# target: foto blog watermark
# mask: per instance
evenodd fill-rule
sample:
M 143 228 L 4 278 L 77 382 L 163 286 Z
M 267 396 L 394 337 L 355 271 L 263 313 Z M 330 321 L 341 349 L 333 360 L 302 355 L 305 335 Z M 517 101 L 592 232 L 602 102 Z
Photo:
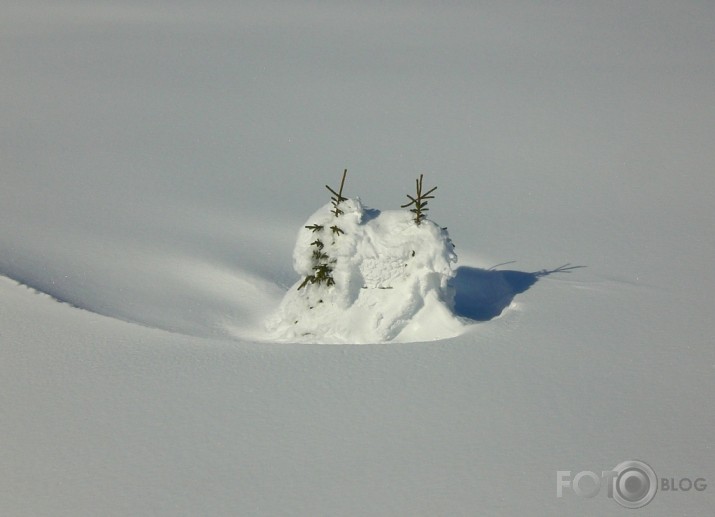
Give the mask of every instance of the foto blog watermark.
M 647 463 L 637 460 L 628 460 L 620 463 L 611 470 L 603 471 L 599 474 L 588 470 L 574 472 L 567 470 L 558 470 L 556 478 L 556 492 L 557 498 L 563 498 L 567 490 L 582 498 L 592 498 L 601 493 L 626 508 L 637 509 L 645 506 L 653 500 L 657 492 L 704 492 L 707 488 L 707 480 L 703 477 L 663 477 L 659 479 L 655 472 Z

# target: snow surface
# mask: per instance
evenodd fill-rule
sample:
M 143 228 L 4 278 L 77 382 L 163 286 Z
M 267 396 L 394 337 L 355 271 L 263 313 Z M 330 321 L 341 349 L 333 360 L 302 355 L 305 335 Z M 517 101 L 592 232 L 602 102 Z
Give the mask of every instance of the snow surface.
M 0 514 L 12 516 L 177 515 L 709 515 L 715 508 L 715 348 L 713 342 L 715 148 L 715 6 L 710 2 L 424 2 L 356 3 L 180 1 L 44 1 L 3 2 L 0 20 L 0 428 Z M 430 215 L 448 227 L 460 257 L 454 271 L 454 312 L 477 321 L 461 335 L 437 341 L 327 345 L 265 342 L 263 325 L 298 279 L 290 257 L 300 224 L 325 200 L 323 188 L 345 168 L 350 170 L 349 188 L 389 214 L 419 172 L 440 187 Z M 626 459 L 646 460 L 660 477 L 706 477 L 705 492 L 660 492 L 644 510 L 626 510 L 605 496 L 556 498 L 556 471 L 607 470 Z

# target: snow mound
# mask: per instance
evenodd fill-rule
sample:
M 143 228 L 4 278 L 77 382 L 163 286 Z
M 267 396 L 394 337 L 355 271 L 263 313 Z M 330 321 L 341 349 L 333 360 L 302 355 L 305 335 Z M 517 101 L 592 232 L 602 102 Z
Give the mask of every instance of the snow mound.
M 455 276 L 451 265 L 458 260 L 447 231 L 426 218 L 418 226 L 408 211 L 381 211 L 365 208 L 358 199 L 347 199 L 339 205 L 343 213 L 336 217 L 331 204 L 327 204 L 314 213 L 299 231 L 293 255 L 294 268 L 301 278 L 286 294 L 277 311 L 266 324 L 273 340 L 312 343 L 371 343 L 393 341 L 426 341 L 452 337 L 463 332 L 466 327 L 452 312 L 454 294 L 449 281 Z M 305 279 L 316 274 L 316 266 L 321 262 L 330 266 L 331 281 L 305 283 Z

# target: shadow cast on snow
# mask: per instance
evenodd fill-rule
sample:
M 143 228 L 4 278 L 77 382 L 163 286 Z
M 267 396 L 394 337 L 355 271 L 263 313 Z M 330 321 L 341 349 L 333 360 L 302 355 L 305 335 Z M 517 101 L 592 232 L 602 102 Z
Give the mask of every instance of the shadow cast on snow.
M 511 303 L 515 296 L 526 291 L 541 278 L 556 273 L 570 273 L 572 270 L 586 266 L 571 266 L 568 264 L 552 270 L 543 270 L 536 272 L 527 272 L 512 270 L 481 269 L 463 266 L 458 268 L 451 284 L 455 290 L 454 305 L 454 311 L 457 316 L 469 318 L 476 321 L 487 321 L 499 316 Z

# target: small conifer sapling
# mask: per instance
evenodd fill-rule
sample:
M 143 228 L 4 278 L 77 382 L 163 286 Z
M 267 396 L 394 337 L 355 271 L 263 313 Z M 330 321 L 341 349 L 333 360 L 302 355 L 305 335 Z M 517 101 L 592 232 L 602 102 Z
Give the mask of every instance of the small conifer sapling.
M 324 225 L 316 224 L 305 226 L 305 228 L 311 230 L 312 234 L 317 234 L 317 238 L 310 244 L 313 248 L 311 259 L 313 273 L 306 276 L 297 289 L 300 290 L 308 284 L 324 284 L 329 287 L 335 284 L 332 274 L 333 269 L 332 265 L 335 261 L 324 249 L 326 244 L 320 239 L 323 234 Z M 341 181 L 340 186 L 337 192 L 329 186 L 325 185 L 331 194 L 331 201 L 333 208 L 331 211 L 335 218 L 344 213 L 339 207 L 340 203 L 347 200 L 342 194 L 347 172 L 345 168 Z M 335 224 L 329 227 L 334 241 L 335 237 L 345 233 L 345 232 Z
M 434 195 L 429 195 L 436 190 L 436 186 L 424 193 L 422 192 L 423 184 L 423 174 L 420 174 L 419 179 L 416 179 L 416 196 L 414 197 L 408 194 L 407 196 L 411 201 L 405 205 L 401 205 L 402 208 L 406 208 L 415 205 L 410 211 L 414 214 L 414 221 L 418 226 L 426 216 L 425 212 L 429 210 L 427 207 L 428 199 L 434 199 Z

